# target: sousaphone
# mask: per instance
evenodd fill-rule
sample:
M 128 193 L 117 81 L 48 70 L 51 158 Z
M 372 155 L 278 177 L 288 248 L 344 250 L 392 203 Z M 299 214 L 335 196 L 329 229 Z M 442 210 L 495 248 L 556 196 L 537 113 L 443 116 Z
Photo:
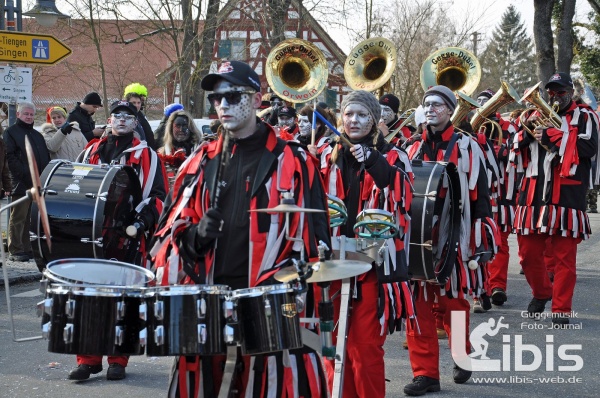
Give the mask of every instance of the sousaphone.
M 353 48 L 346 60 L 344 68 L 344 74 L 347 84 L 354 90 L 374 91 L 384 86 L 390 79 L 396 67 L 397 59 L 397 53 L 394 45 L 390 40 L 380 37 L 375 37 L 363 41 Z
M 320 49 L 313 44 L 304 40 L 294 38 L 282 41 L 273 48 L 267 57 L 265 74 L 270 87 L 283 100 L 294 103 L 308 102 L 316 98 L 327 85 L 328 69 L 326 58 Z
M 426 91 L 431 87 L 437 85 L 442 85 L 447 87 L 451 90 L 461 92 L 468 96 L 472 94 L 478 86 L 481 76 L 481 68 L 478 60 L 470 51 L 456 47 L 447 47 L 436 51 L 429 55 L 422 65 L 420 73 L 420 79 L 422 87 Z

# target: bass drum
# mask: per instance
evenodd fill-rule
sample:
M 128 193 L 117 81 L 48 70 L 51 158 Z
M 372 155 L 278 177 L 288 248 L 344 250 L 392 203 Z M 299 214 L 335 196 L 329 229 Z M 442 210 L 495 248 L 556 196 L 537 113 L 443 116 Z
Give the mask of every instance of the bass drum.
M 134 209 L 141 200 L 141 189 L 137 175 L 131 167 L 119 165 L 114 166 L 74 163 L 62 160 L 52 160 L 41 174 L 41 182 L 45 190 L 44 195 L 52 239 L 52 252 L 49 251 L 43 231 L 37 205 L 33 202 L 31 214 L 32 246 L 37 265 L 42 270 L 49 261 L 66 258 L 82 258 L 115 259 L 126 262 L 132 262 L 137 252 L 138 241 L 129 237 L 125 232 L 126 227 L 133 223 Z
M 425 162 L 418 160 L 412 160 L 412 167 L 414 178 L 414 195 L 411 207 L 411 230 L 409 256 L 409 273 L 412 280 L 425 280 L 441 284 L 446 283 L 454 267 L 459 248 L 461 216 L 461 199 L 460 180 L 456 165 L 452 163 L 434 162 Z M 444 197 L 439 196 L 441 192 L 445 193 Z

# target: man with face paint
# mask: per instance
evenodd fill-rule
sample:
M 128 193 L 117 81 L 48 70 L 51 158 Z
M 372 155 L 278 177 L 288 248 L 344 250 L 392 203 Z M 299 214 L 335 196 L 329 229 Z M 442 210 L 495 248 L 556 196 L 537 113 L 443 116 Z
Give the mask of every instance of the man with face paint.
M 408 263 L 406 247 L 408 237 L 412 174 L 410 163 L 406 153 L 392 145 L 388 145 L 376 126 L 381 116 L 381 107 L 373 94 L 365 91 L 352 91 L 344 97 L 341 106 L 344 136 L 352 143 L 351 147 L 335 142 L 321 153 L 322 170 L 328 193 L 342 200 L 346 206 L 348 216 L 345 225 L 333 228 L 332 235 L 355 238 L 354 226 L 360 211 L 368 209 L 378 209 L 391 212 L 399 234 L 386 240 L 389 250 L 387 261 L 395 266 L 390 275 L 385 275 L 382 264 L 358 277 L 354 289 L 352 311 L 349 320 L 343 382 L 343 397 L 385 397 L 385 368 L 383 347 L 387 335 L 398 329 L 403 316 L 407 318 L 407 323 L 414 322 L 414 308 L 408 280 Z M 339 318 L 340 297 L 336 293 L 341 287 L 339 281 L 331 284 L 331 295 L 337 297 L 334 301 L 335 320 Z M 333 360 L 325 360 L 330 388 L 333 384 L 335 365 Z
M 561 128 L 541 125 L 535 128 L 535 139 L 522 129 L 518 134 L 518 159 L 525 171 L 519 192 L 515 222 L 521 266 L 534 295 L 527 309 L 531 317 L 543 313 L 547 301 L 552 301 L 552 323 L 560 327 L 568 323 L 572 308 L 572 301 L 576 280 L 576 265 L 577 245 L 591 233 L 586 207 L 586 197 L 591 171 L 591 159 L 598 153 L 598 118 L 595 112 L 585 104 L 578 104 L 573 101 L 573 82 L 569 75 L 563 72 L 552 75 L 545 87 L 550 99 L 549 104 L 555 107 L 562 121 Z M 554 278 L 552 283 L 547 272 L 547 263 L 540 261 L 541 253 L 546 261 L 553 258 Z M 544 150 L 537 141 L 546 146 L 550 151 Z M 526 123 L 537 117 L 533 115 Z
M 407 149 L 410 159 L 450 162 L 457 165 L 461 183 L 469 185 L 461 187 L 462 196 L 461 201 L 461 235 L 456 259 L 452 273 L 444 286 L 423 281 L 414 281 L 419 330 L 415 329 L 411 323 L 407 324 L 407 340 L 411 364 L 414 376 L 413 382 L 405 386 L 404 393 L 413 396 L 440 390 L 439 375 L 439 347 L 434 310 L 436 302 L 443 317 L 443 326 L 447 334 L 451 337 L 450 321 L 452 311 L 464 312 L 466 323 L 465 346 L 467 355 L 470 351 L 469 334 L 469 318 L 470 304 L 466 299 L 467 293 L 478 297 L 485 293 L 484 286 L 486 274 L 485 266 L 496 250 L 497 228 L 492 215 L 484 154 L 476 141 L 469 136 L 456 132 L 450 120 L 457 105 L 455 94 L 445 86 L 434 86 L 427 90 L 423 98 L 423 106 L 427 122 L 427 128 L 423 133 L 420 141 L 415 142 Z M 464 383 L 471 377 L 471 372 L 461 368 L 455 364 L 453 371 L 454 382 L 460 384 Z M 479 269 L 475 272 L 467 268 L 470 260 L 478 261 Z M 434 225 L 434 229 L 440 229 L 440 225 Z M 437 195 L 445 195 L 444 191 Z
M 177 170 L 189 155 L 190 156 L 197 147 L 201 139 L 202 134 L 198 131 L 192 118 L 187 112 L 180 110 L 172 113 L 167 121 L 166 126 L 164 140 L 164 146 L 158 149 L 157 153 L 163 162 L 165 166 L 170 185 L 174 180 Z
M 300 134 L 299 128 L 296 122 L 296 111 L 294 107 L 290 106 L 282 106 L 276 111 L 277 115 L 279 131 L 279 137 L 285 140 L 291 141 L 292 140 L 296 140 Z
M 259 75 L 248 65 L 237 61 L 228 61 L 220 65 L 216 73 L 208 74 L 201 82 L 202 89 L 209 91 L 208 99 L 215 108 L 221 122 L 218 139 L 203 146 L 181 166 L 160 221 L 152 253 L 158 284 L 223 284 L 237 290 L 275 283 L 273 276 L 281 267 L 290 265 L 291 258 L 298 258 L 302 250 L 307 261 L 317 261 L 319 240 L 330 246 L 326 198 L 315 159 L 307 154 L 300 144 L 278 138 L 271 126 L 261 121 L 255 113 L 261 104 Z M 327 397 L 327 391 L 320 360 L 315 350 L 306 347 L 281 355 L 238 356 L 241 370 L 235 383 L 240 396 L 251 396 L 258 390 L 269 396 L 280 396 L 285 391 L 297 391 L 301 397 Z M 176 358 L 170 379 L 169 396 L 217 396 L 223 375 L 224 356 L 189 356 Z M 324 213 L 289 213 L 289 235 L 303 238 L 303 244 L 284 239 L 286 214 L 249 213 L 250 210 L 276 207 L 284 194 L 293 196 L 293 202 L 300 207 L 322 209 Z
M 396 96 L 392 94 L 387 94 L 380 97 L 379 102 L 382 108 L 381 117 L 378 126 L 384 137 L 386 137 L 397 130 L 405 119 L 400 119 L 398 115 L 400 102 Z M 412 136 L 413 132 L 410 126 L 403 126 L 401 132 L 398 132 L 391 143 L 395 145 L 401 145 L 404 141 Z
M 135 217 L 140 237 L 139 247 L 136 257 L 127 259 L 121 258 L 117 260 L 145 266 L 146 242 L 151 237 L 162 208 L 162 204 L 166 196 L 166 189 L 168 185 L 164 168 L 156 153 L 143 141 L 138 140 L 133 133 L 138 123 L 136 115 L 137 109 L 134 105 L 126 101 L 115 101 L 110 108 L 110 117 L 108 121 L 111 127 L 111 133 L 90 145 L 82 155 L 82 163 L 97 164 L 118 164 L 131 166 L 138 175 L 142 192 L 142 201 L 136 208 L 136 213 Z M 89 378 L 91 374 L 102 372 L 102 356 L 86 355 L 77 355 L 77 367 L 69 375 L 70 380 L 84 380 Z M 128 363 L 128 356 L 108 356 L 109 369 L 106 376 L 108 380 L 119 380 L 126 377 L 125 368 Z

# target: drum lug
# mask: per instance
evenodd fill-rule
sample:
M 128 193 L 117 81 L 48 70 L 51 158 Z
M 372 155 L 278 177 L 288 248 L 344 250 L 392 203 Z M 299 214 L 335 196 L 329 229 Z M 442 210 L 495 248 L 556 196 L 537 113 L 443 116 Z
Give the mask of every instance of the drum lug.
M 198 299 L 196 304 L 197 306 L 197 317 L 201 319 L 205 318 L 206 314 L 206 300 L 203 298 L 199 298 L 201 299 Z
M 30 237 L 30 241 L 32 242 L 38 239 L 38 236 L 35 234 L 30 232 L 29 237 Z
M 139 318 L 144 321 L 148 320 L 147 319 L 147 304 L 144 302 L 139 305 Z
M 271 317 L 272 313 L 272 311 L 269 299 L 267 298 L 265 298 L 264 306 L 265 310 L 265 314 L 267 317 Z
M 224 337 L 225 343 L 231 345 L 231 344 L 235 344 L 237 340 L 236 337 L 235 327 L 231 325 L 226 325 L 224 329 Z
M 198 343 L 203 344 L 207 343 L 206 342 L 207 334 L 206 329 L 206 325 L 204 324 L 198 324 L 197 332 L 198 334 Z
M 46 293 L 48 285 L 49 285 L 49 280 L 45 278 L 41 280 L 40 279 L 40 284 L 39 291 L 44 294 Z
M 146 346 L 147 342 L 147 329 L 145 328 L 139 332 L 139 341 L 141 346 Z
M 154 333 L 154 341 L 157 346 L 160 346 L 164 344 L 164 326 L 161 325 L 156 327 Z
M 73 341 L 73 335 L 74 325 L 70 323 L 68 323 L 65 327 L 63 331 L 63 339 L 66 344 L 71 344 Z
M 163 320 L 164 318 L 164 305 L 162 301 L 158 301 L 154 303 L 154 315 L 157 320 Z
M 73 318 L 75 313 L 76 304 L 75 300 L 69 299 L 68 299 L 65 304 L 65 313 L 69 318 Z M 51 303 L 50 301 L 50 305 L 51 307 Z
M 237 315 L 235 310 L 235 306 L 233 302 L 229 300 L 226 300 L 223 304 L 224 316 L 226 319 L 231 320 L 237 321 Z
M 47 298 L 42 301 L 38 303 L 37 304 L 37 316 L 39 317 L 45 314 L 50 315 L 52 315 L 52 311 L 53 299 L 51 298 Z
M 117 302 L 117 309 L 116 307 L 117 313 L 117 320 L 123 320 L 125 315 L 126 305 L 124 301 L 120 301 L 122 302 Z
M 93 240 L 89 238 L 81 238 L 80 241 L 82 243 L 91 243 L 95 244 L 100 247 L 104 246 L 103 245 L 103 241 L 101 236 L 99 239 Z
M 124 340 L 124 331 L 122 326 L 116 326 L 115 329 L 115 345 L 117 345 L 119 346 L 123 344 Z
M 51 329 L 51 322 L 48 322 L 42 325 L 42 338 L 47 340 L 49 338 L 49 334 Z

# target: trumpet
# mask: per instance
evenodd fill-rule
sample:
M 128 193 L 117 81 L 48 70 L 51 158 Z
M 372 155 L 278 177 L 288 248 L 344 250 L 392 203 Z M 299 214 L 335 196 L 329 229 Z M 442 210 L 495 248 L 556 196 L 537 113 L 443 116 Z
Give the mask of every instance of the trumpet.
M 551 106 L 542 98 L 539 92 L 539 87 L 542 82 L 538 82 L 535 86 L 529 89 L 521 99 L 520 102 L 527 101 L 535 107 L 527 109 L 521 113 L 518 119 L 526 132 L 535 138 L 535 134 L 533 130 L 538 127 L 543 126 L 551 126 L 555 128 L 560 129 L 562 125 L 562 118 L 557 114 L 558 106 L 557 102 Z M 533 128 L 527 127 L 526 122 L 527 120 L 535 110 L 538 112 L 540 116 L 536 121 L 532 122 Z M 546 151 L 551 152 L 549 148 L 538 141 L 538 142 Z
M 416 114 L 415 115 L 416 108 L 412 108 L 407 110 L 400 116 L 400 119 L 405 119 L 398 128 L 397 128 L 385 137 L 386 142 L 391 142 L 392 140 L 402 129 L 404 127 L 408 124 L 413 122 L 415 118 Z
M 479 104 L 472 98 L 465 94 L 460 91 L 457 91 L 457 107 L 451 117 L 451 122 L 454 126 L 458 126 L 465 118 L 469 112 L 473 109 L 479 108 Z

